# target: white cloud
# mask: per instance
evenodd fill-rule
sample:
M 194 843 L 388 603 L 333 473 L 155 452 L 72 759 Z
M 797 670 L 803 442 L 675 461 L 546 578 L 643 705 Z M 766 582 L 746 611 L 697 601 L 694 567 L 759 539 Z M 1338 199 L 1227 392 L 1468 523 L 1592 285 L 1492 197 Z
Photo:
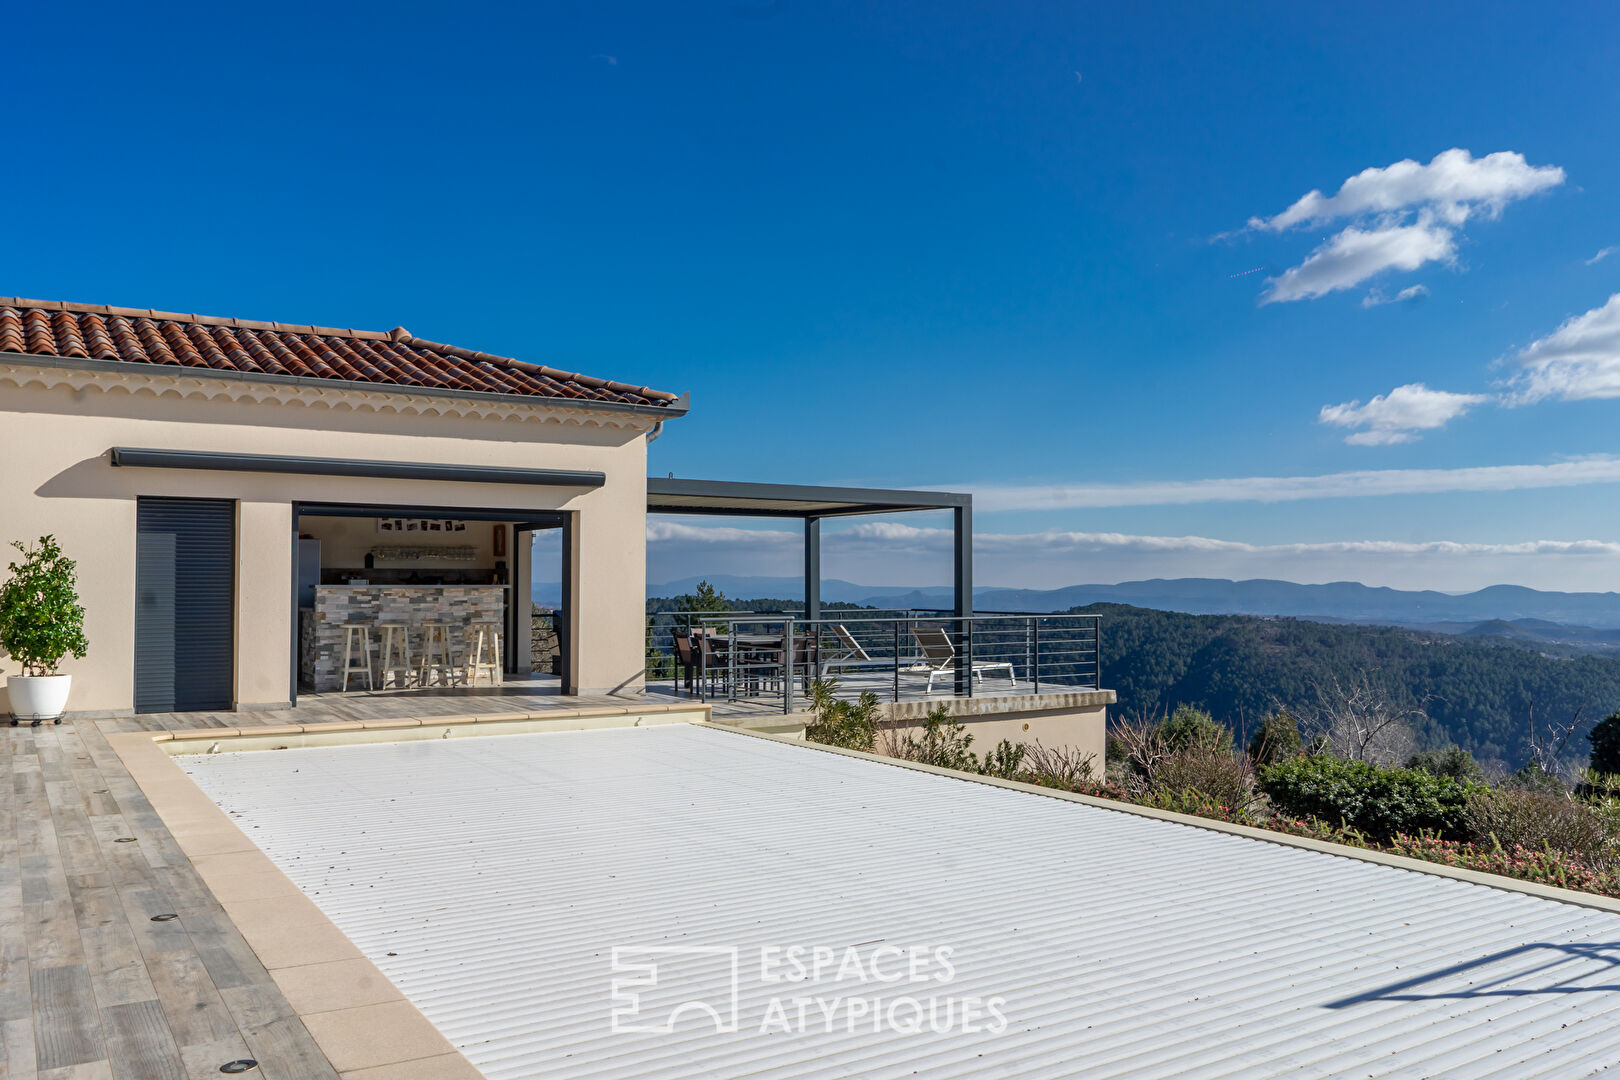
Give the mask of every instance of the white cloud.
M 762 530 L 717 526 L 700 526 L 687 523 L 649 519 L 646 526 L 646 538 L 649 543 L 674 541 L 685 543 L 718 544 L 744 543 L 754 545 L 766 542 L 785 543 L 801 543 L 802 535 L 774 530 Z
M 1363 298 L 1362 307 L 1367 308 L 1394 303 L 1402 303 L 1415 301 L 1430 294 L 1428 288 L 1422 284 L 1418 284 L 1402 289 L 1393 297 L 1388 296 L 1378 289 L 1373 289 Z
M 1557 166 L 1530 167 L 1523 155 L 1512 151 L 1495 152 L 1475 160 L 1467 149 L 1455 148 L 1441 152 L 1426 166 L 1408 158 L 1383 168 L 1369 168 L 1346 180 L 1334 196 L 1325 196 L 1315 189 L 1272 218 L 1251 218 L 1249 228 L 1277 232 L 1301 225 L 1388 213 L 1417 207 L 1430 207 L 1445 223 L 1460 225 L 1479 209 L 1495 217 L 1505 205 L 1564 183 L 1565 171 Z
M 977 575 L 980 584 L 1039 588 L 1160 577 L 1278 578 L 1306 582 L 1354 580 L 1403 588 L 1473 589 L 1505 581 L 1545 588 L 1591 590 L 1591 582 L 1620 574 L 1620 541 L 1536 539 L 1505 543 L 1360 539 L 1264 544 L 1201 536 L 1166 536 L 1050 530 L 1032 533 L 977 533 L 974 540 Z M 952 531 L 875 522 L 823 532 L 823 573 L 879 588 L 906 588 L 949 583 Z M 795 577 L 800 573 L 800 531 L 685 526 L 676 532 L 660 531 L 648 549 L 649 579 L 661 581 L 697 574 L 727 573 Z
M 1386 445 L 1413 441 L 1419 437 L 1416 432 L 1440 428 L 1451 420 L 1464 414 L 1473 406 L 1489 399 L 1486 395 L 1460 394 L 1431 389 L 1420 382 L 1396 387 L 1386 395 L 1375 396 L 1364 404 L 1358 400 L 1321 408 L 1318 419 L 1320 423 L 1356 430 L 1344 440 L 1353 445 Z
M 1455 239 L 1452 230 L 1435 224 L 1429 214 L 1422 214 L 1414 224 L 1396 224 L 1392 218 L 1365 230 L 1351 225 L 1318 246 L 1302 264 L 1268 280 L 1269 289 L 1262 295 L 1261 304 L 1313 298 L 1352 287 L 1390 268 L 1408 272 L 1434 261 L 1449 263 L 1455 261 Z
M 1507 383 L 1513 404 L 1526 404 L 1550 398 L 1565 400 L 1599 399 L 1620 397 L 1620 293 L 1616 293 L 1602 306 L 1568 320 L 1552 333 L 1534 342 L 1516 355 L 1515 360 L 1524 367 L 1521 372 Z
M 1494 492 L 1620 482 L 1620 457 L 1601 455 L 1550 464 L 1484 466 L 1449 469 L 1360 470 L 1310 476 L 1267 476 L 1117 484 L 969 485 L 975 496 L 975 508 L 980 512 L 1173 505 L 1224 502 L 1272 503 L 1316 499 L 1472 492 Z
M 1620 250 L 1620 247 L 1614 246 L 1608 246 L 1601 249 L 1590 258 L 1584 261 L 1586 265 L 1591 266 L 1605 259 Z
M 1223 552 L 1262 555 L 1343 554 L 1421 555 L 1430 554 L 1503 556 L 1566 555 L 1620 556 L 1620 542 L 1588 539 L 1570 541 L 1542 539 L 1500 544 L 1444 540 L 1430 541 L 1352 540 L 1274 544 L 1258 544 L 1200 536 L 1162 536 L 1104 532 L 1049 530 L 1032 533 L 975 533 L 975 551 L 980 554 L 1059 553 L 1090 554 L 1114 549 L 1145 553 L 1184 552 Z M 827 542 L 843 549 L 911 549 L 944 552 L 952 550 L 954 532 L 948 528 L 925 528 L 874 522 L 826 533 Z M 649 543 L 746 544 L 759 547 L 802 544 L 802 533 L 771 529 L 752 530 L 715 526 L 685 526 L 674 532 L 654 529 L 649 525 Z
M 1502 151 L 1475 160 L 1466 149 L 1454 148 L 1438 154 L 1427 166 L 1408 159 L 1383 168 L 1370 168 L 1346 180 L 1332 197 L 1315 189 L 1275 216 L 1250 218 L 1248 229 L 1278 233 L 1309 224 L 1346 220 L 1347 226 L 1320 244 L 1303 263 L 1268 281 L 1261 303 L 1309 299 L 1351 287 L 1389 269 L 1410 272 L 1430 262 L 1454 263 L 1458 230 L 1473 216 L 1497 217 L 1508 203 L 1563 184 L 1565 172 L 1558 166 L 1530 166 L 1521 153 Z
M 1316 554 L 1353 554 L 1418 555 L 1433 554 L 1493 556 L 1574 555 L 1620 556 L 1620 542 L 1593 540 L 1535 540 L 1504 544 L 1474 543 L 1444 540 L 1421 542 L 1381 540 L 1358 540 L 1262 545 L 1197 536 L 1156 536 L 1108 533 L 1050 531 L 1031 534 L 992 534 L 975 536 L 975 551 L 1071 551 L 1078 554 L 1120 549 L 1141 552 L 1222 552 L 1277 556 Z M 938 530 L 945 544 L 950 543 L 950 530 Z

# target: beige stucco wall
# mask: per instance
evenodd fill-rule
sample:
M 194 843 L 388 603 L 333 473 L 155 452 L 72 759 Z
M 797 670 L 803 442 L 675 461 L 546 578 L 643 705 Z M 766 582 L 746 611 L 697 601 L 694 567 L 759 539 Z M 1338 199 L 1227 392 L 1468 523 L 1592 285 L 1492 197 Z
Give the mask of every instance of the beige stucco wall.
M 933 702 L 945 705 L 972 738 L 971 751 L 982 756 L 992 750 L 1003 740 L 1016 744 L 1038 742 L 1046 748 L 1066 748 L 1093 755 L 1095 776 L 1102 777 L 1106 758 L 1106 703 L 1113 700 L 1112 691 L 1095 692 L 1099 703 L 1040 709 L 1017 709 L 1018 698 L 953 700 Z M 883 727 L 901 734 L 920 730 L 925 725 L 922 719 L 913 716 L 886 722 Z M 1001 702 L 1007 707 L 995 711 L 975 711 L 965 706 L 981 702 Z
M 107 380 L 0 361 L 0 542 L 54 534 L 78 564 L 91 654 L 63 667 L 74 676 L 71 712 L 123 711 L 133 708 L 134 585 L 136 497 L 146 495 L 238 500 L 237 701 L 243 706 L 285 703 L 290 693 L 293 560 L 291 506 L 295 500 L 477 508 L 496 507 L 577 512 L 579 534 L 574 637 L 577 686 L 584 693 L 639 689 L 643 658 L 646 438 L 652 419 L 528 406 L 500 406 L 507 416 L 457 415 L 457 402 L 403 395 L 279 391 L 240 401 L 250 384 L 180 375 Z M 111 467 L 107 453 L 112 446 L 602 471 L 608 482 L 598 489 Z M 0 673 L 17 668 L 0 657 Z

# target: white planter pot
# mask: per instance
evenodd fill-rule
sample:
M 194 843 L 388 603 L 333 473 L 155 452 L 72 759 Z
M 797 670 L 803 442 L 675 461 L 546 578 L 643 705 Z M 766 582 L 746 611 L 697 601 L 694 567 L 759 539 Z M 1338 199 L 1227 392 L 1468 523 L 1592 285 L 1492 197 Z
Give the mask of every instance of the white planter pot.
M 60 675 L 31 677 L 14 675 L 7 678 L 6 687 L 13 722 L 25 720 L 37 723 L 44 720 L 59 721 L 66 708 L 71 682 L 71 675 Z

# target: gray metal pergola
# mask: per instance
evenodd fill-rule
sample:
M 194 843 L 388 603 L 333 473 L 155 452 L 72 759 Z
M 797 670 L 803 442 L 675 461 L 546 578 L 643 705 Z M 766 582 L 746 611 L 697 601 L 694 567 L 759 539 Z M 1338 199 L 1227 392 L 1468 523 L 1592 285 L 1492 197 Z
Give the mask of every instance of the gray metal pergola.
M 972 614 L 972 495 L 964 493 L 792 485 L 666 478 L 648 478 L 648 513 L 790 518 L 802 519 L 805 527 L 804 566 L 806 619 L 820 619 L 820 523 L 823 518 L 949 509 L 953 512 L 954 539 L 953 614 L 964 618 Z

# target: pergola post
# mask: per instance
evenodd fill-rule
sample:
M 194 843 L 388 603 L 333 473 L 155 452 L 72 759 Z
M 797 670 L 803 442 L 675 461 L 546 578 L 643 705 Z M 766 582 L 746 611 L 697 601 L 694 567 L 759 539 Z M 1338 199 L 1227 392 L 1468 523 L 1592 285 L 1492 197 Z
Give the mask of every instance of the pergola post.
M 805 616 L 806 620 L 818 620 L 821 616 L 821 600 L 820 517 L 808 516 L 804 520 L 805 531 L 804 548 L 804 572 Z
M 973 615 L 972 534 L 972 502 L 954 507 L 954 614 L 960 618 Z
M 972 517 L 971 500 L 954 508 L 954 609 L 953 614 L 964 621 L 973 614 L 972 547 Z M 954 696 L 972 696 L 972 667 L 971 622 L 959 621 L 954 624 L 959 643 L 959 662 L 955 663 Z

